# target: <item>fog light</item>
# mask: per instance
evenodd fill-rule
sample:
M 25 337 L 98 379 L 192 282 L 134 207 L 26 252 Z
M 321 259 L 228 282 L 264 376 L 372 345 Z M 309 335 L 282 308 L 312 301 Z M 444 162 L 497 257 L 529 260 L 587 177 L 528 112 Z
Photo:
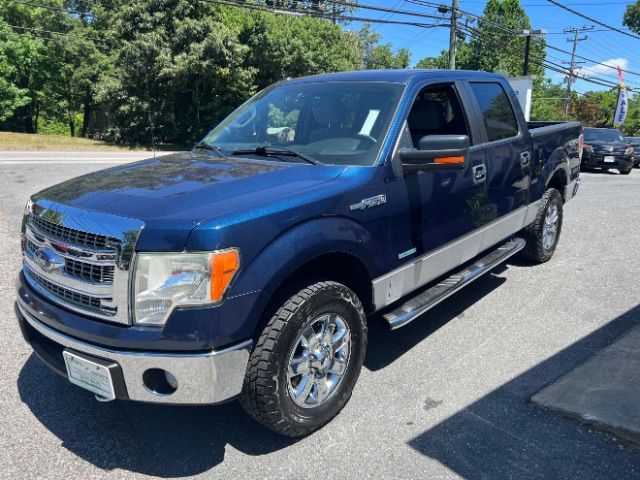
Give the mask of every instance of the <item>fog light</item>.
M 153 368 L 145 371 L 142 378 L 144 384 L 148 391 L 159 396 L 167 396 L 172 394 L 177 390 L 178 384 L 176 377 L 168 371 L 157 368 Z

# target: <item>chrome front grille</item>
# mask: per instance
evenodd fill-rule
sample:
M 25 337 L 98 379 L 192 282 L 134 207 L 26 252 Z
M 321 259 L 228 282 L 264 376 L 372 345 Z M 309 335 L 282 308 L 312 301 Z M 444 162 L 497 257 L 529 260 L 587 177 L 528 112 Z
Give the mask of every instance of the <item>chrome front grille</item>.
M 112 283 L 114 276 L 114 265 L 96 265 L 68 258 L 65 261 L 65 271 L 68 275 L 80 278 L 91 282 L 100 283 Z
M 29 224 L 36 227 L 40 232 L 49 237 L 83 247 L 88 247 L 94 249 L 100 249 L 107 248 L 110 243 L 119 241 L 114 238 L 110 238 L 106 236 L 74 229 L 51 222 L 31 213 L 29 220 Z
M 112 283 L 114 279 L 114 271 L 115 267 L 113 264 L 107 265 L 97 265 L 81 260 L 77 260 L 72 257 L 67 255 L 65 258 L 64 272 L 71 277 L 76 277 L 83 280 L 94 283 Z M 26 253 L 32 257 L 35 252 L 44 242 L 44 237 L 35 233 L 34 236 L 39 237 L 40 245 L 36 244 L 28 235 L 25 239 L 26 245 Z M 109 256 L 115 259 L 115 253 Z M 56 245 L 54 242 L 54 250 Z
M 143 224 L 137 221 L 94 212 L 89 212 L 49 202 L 32 205 L 32 211 L 26 214 L 23 224 L 23 271 L 28 282 L 37 292 L 51 301 L 74 311 L 104 320 L 124 324 L 129 324 L 128 300 L 129 266 L 134 247 Z
M 29 269 L 27 273 L 32 278 L 42 287 L 47 291 L 55 295 L 60 298 L 82 307 L 93 310 L 101 310 L 101 300 L 98 298 L 76 292 L 60 286 L 49 281 Z

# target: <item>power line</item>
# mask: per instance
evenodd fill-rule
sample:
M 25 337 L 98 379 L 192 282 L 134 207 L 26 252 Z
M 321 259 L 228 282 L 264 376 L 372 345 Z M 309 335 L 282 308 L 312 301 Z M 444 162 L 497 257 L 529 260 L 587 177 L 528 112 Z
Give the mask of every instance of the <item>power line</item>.
M 511 35 L 520 33 L 516 31 L 503 26 L 498 23 L 485 19 L 483 19 L 483 23 L 490 25 Z M 576 55 L 576 59 L 577 58 L 588 61 L 592 63 L 616 70 L 617 70 L 617 67 L 613 67 L 610 65 L 578 55 Z M 562 49 L 555 47 L 551 45 L 547 44 L 546 47 L 557 51 L 571 55 L 573 53 Z M 405 0 L 412 3 L 421 4 L 431 4 L 431 2 L 420 0 Z M 640 76 L 640 73 L 625 69 L 621 69 L 626 73 L 633 75 Z M 468 13 L 463 10 L 459 9 L 458 10 L 463 13 Z M 563 34 L 566 34 L 566 31 L 563 31 Z M 549 1 L 554 1 L 552 0 L 546 0 Z
M 575 3 L 567 3 L 564 5 L 584 6 L 588 6 L 590 5 L 597 6 L 613 4 L 627 5 L 630 2 L 623 0 L 621 1 L 609 1 L 605 3 L 600 2 L 596 3 L 581 3 L 583 2 Z M 486 4 L 486 1 L 480 1 L 464 0 L 464 3 L 477 4 L 482 4 L 482 5 Z M 549 6 L 545 4 L 526 4 L 522 3 L 521 6 Z
M 592 33 L 611 32 L 611 30 L 609 29 L 595 29 L 590 32 Z M 547 32 L 546 36 L 547 35 L 564 35 L 564 32 Z M 630 31 L 630 29 L 624 28 L 619 30 L 627 31 Z
M 559 7 L 589 21 L 604 27 L 635 39 L 640 39 L 640 36 L 633 34 L 613 26 L 607 24 L 588 16 L 581 13 L 565 5 L 560 3 L 555 0 L 545 0 Z
M 386 7 L 376 6 L 369 4 L 364 4 L 360 3 L 356 4 L 349 3 L 342 0 L 325 0 L 326 3 L 344 6 L 357 6 L 358 9 L 362 9 L 376 11 L 384 12 L 387 14 L 394 14 L 407 15 L 424 18 L 435 19 L 441 19 L 444 17 L 434 15 L 426 14 L 412 10 L 408 10 L 393 8 L 403 0 L 398 1 L 393 7 Z
M 603 2 L 597 3 L 566 3 L 563 5 L 578 6 L 595 6 L 614 5 L 612 4 L 619 5 L 628 5 L 629 2 L 624 1 L 622 2 L 611 2 L 601 3 Z M 526 7 L 551 7 L 551 5 L 541 4 L 521 4 L 521 6 Z
M 618 67 L 614 66 L 594 60 L 590 58 L 575 54 L 575 57 L 585 61 L 593 63 L 594 65 L 598 65 L 603 66 L 609 68 L 616 71 Z M 551 45 L 547 44 L 546 47 L 552 50 L 560 52 L 567 54 L 571 54 L 572 53 Z M 626 69 L 621 69 L 623 72 L 631 74 L 631 75 L 640 76 L 640 73 Z
M 387 19 L 392 17 L 395 13 L 386 13 L 379 18 L 383 19 Z M 404 0 L 398 0 L 389 8 L 394 9 L 400 5 L 403 1 Z M 374 25 L 371 31 L 374 32 L 380 27 L 378 25 Z
M 576 62 L 576 51 L 578 43 L 587 40 L 588 37 L 585 35 L 580 38 L 580 34 L 585 31 L 590 31 L 594 27 L 585 27 L 579 28 L 571 28 L 563 30 L 566 33 L 573 33 L 573 39 L 567 39 L 566 41 L 573 43 L 570 63 L 569 72 L 566 78 L 567 87 L 566 88 L 566 98 L 564 104 L 564 112 L 565 116 L 568 116 L 571 91 L 572 84 L 574 81 Z
M 328 19 L 331 20 L 335 18 L 342 21 L 355 21 L 373 23 L 414 26 L 423 28 L 444 27 L 450 26 L 449 24 L 437 23 L 426 23 L 406 21 L 386 20 L 342 14 L 340 15 L 317 13 L 307 10 L 302 11 L 298 10 L 285 10 L 272 8 L 254 4 L 250 4 L 240 0 L 199 0 L 206 3 L 234 6 L 240 8 L 265 12 L 275 14 L 302 17 L 306 16 L 316 18 Z M 432 16 L 435 19 L 441 19 L 441 17 Z
M 472 27 L 459 25 L 459 27 L 468 31 L 473 37 L 482 42 L 505 49 L 505 50 L 514 55 L 518 54 L 512 50 L 511 46 L 504 42 L 495 39 L 491 34 L 484 32 Z M 560 65 L 534 57 L 530 62 L 550 70 L 567 75 L 568 72 L 566 68 Z M 603 81 L 575 74 L 576 77 L 586 82 L 610 88 L 617 88 L 617 84 L 611 82 Z M 492 37 L 489 39 L 485 38 L 487 37 Z

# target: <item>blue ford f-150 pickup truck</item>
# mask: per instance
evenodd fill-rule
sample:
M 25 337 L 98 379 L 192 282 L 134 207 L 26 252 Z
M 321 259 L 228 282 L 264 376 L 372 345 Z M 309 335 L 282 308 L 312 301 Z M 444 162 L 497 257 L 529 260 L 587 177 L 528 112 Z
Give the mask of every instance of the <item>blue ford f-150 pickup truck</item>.
M 563 206 L 578 189 L 582 140 L 580 123 L 526 123 L 507 79 L 497 74 L 457 71 L 391 70 L 337 73 L 284 81 L 256 94 L 210 132 L 192 151 L 120 166 L 72 179 L 33 195 L 26 206 L 22 229 L 23 269 L 18 278 L 16 311 L 24 337 L 50 368 L 104 400 L 120 399 L 179 404 L 214 404 L 239 397 L 248 414 L 266 426 L 290 437 L 304 435 L 327 423 L 347 403 L 362 367 L 367 341 L 367 320 L 374 312 L 393 329 L 406 324 L 518 251 L 536 263 L 552 257 L 561 231 Z

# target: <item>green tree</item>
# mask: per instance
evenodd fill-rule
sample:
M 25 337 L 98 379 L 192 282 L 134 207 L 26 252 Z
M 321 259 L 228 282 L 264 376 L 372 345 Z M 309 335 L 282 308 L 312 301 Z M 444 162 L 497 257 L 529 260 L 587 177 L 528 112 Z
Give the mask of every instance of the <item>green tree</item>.
M 564 114 L 564 106 L 565 90 L 563 85 L 554 83 L 549 79 L 546 79 L 534 87 L 532 94 L 531 116 L 532 120 L 543 121 L 549 121 L 563 118 Z
M 263 88 L 275 82 L 286 78 L 321 73 L 357 69 L 361 61 L 356 35 L 345 31 L 340 27 L 329 22 L 307 17 L 299 18 L 260 13 L 252 15 L 252 20 L 240 34 L 240 40 L 249 47 L 245 64 L 247 68 L 251 66 L 261 66 L 255 75 L 258 88 Z
M 531 30 L 531 26 L 529 18 L 518 0 L 489 0 L 485 6 L 483 13 L 478 19 L 478 25 L 470 30 L 470 37 L 468 41 L 458 43 L 456 59 L 456 68 L 463 69 L 499 72 L 509 76 L 518 76 L 522 74 L 525 48 L 525 37 L 510 34 L 509 31 Z M 541 81 L 544 75 L 544 67 L 538 65 L 546 56 L 544 40 L 533 40 L 531 44 L 529 72 Z M 439 56 L 424 58 L 418 62 L 417 68 L 448 68 L 448 51 L 443 50 Z
M 20 40 L 5 24 L 0 23 L 0 122 L 4 122 L 13 115 L 16 110 L 28 104 L 30 100 L 27 89 L 18 87 L 18 69 L 15 58 L 11 59 L 19 48 Z
M 335 23 L 339 23 L 341 21 L 340 17 L 345 14 L 357 9 L 357 0 L 344 0 L 339 3 L 323 0 L 263 0 L 257 4 L 263 3 L 267 6 L 284 10 L 305 11 L 318 16 L 323 16 L 330 19 Z
M 400 49 L 394 53 L 391 43 L 380 44 L 381 34 L 371 30 L 371 25 L 367 22 L 357 33 L 357 37 L 359 44 L 360 54 L 362 59 L 361 68 L 370 69 L 408 68 L 411 60 L 411 55 L 409 50 L 405 48 Z
M 640 34 L 640 1 L 636 1 L 635 3 L 629 3 L 626 8 L 623 18 L 623 24 L 628 27 L 633 31 L 638 34 Z
M 608 91 L 588 92 L 581 97 L 572 101 L 570 105 L 570 116 L 575 119 L 581 122 L 586 126 L 597 127 L 601 127 L 612 126 L 613 117 L 618 95 L 617 89 L 614 88 Z
M 254 91 L 253 81 L 254 69 L 244 65 L 248 47 L 241 44 L 236 33 L 219 21 L 218 7 L 200 2 L 194 3 L 184 0 L 162 2 L 144 0 L 119 8 L 112 20 L 111 37 L 116 44 L 113 71 L 102 78 L 98 99 L 112 106 L 114 123 L 108 135 L 114 140 L 130 143 L 149 143 L 153 140 L 164 142 L 191 143 Z

